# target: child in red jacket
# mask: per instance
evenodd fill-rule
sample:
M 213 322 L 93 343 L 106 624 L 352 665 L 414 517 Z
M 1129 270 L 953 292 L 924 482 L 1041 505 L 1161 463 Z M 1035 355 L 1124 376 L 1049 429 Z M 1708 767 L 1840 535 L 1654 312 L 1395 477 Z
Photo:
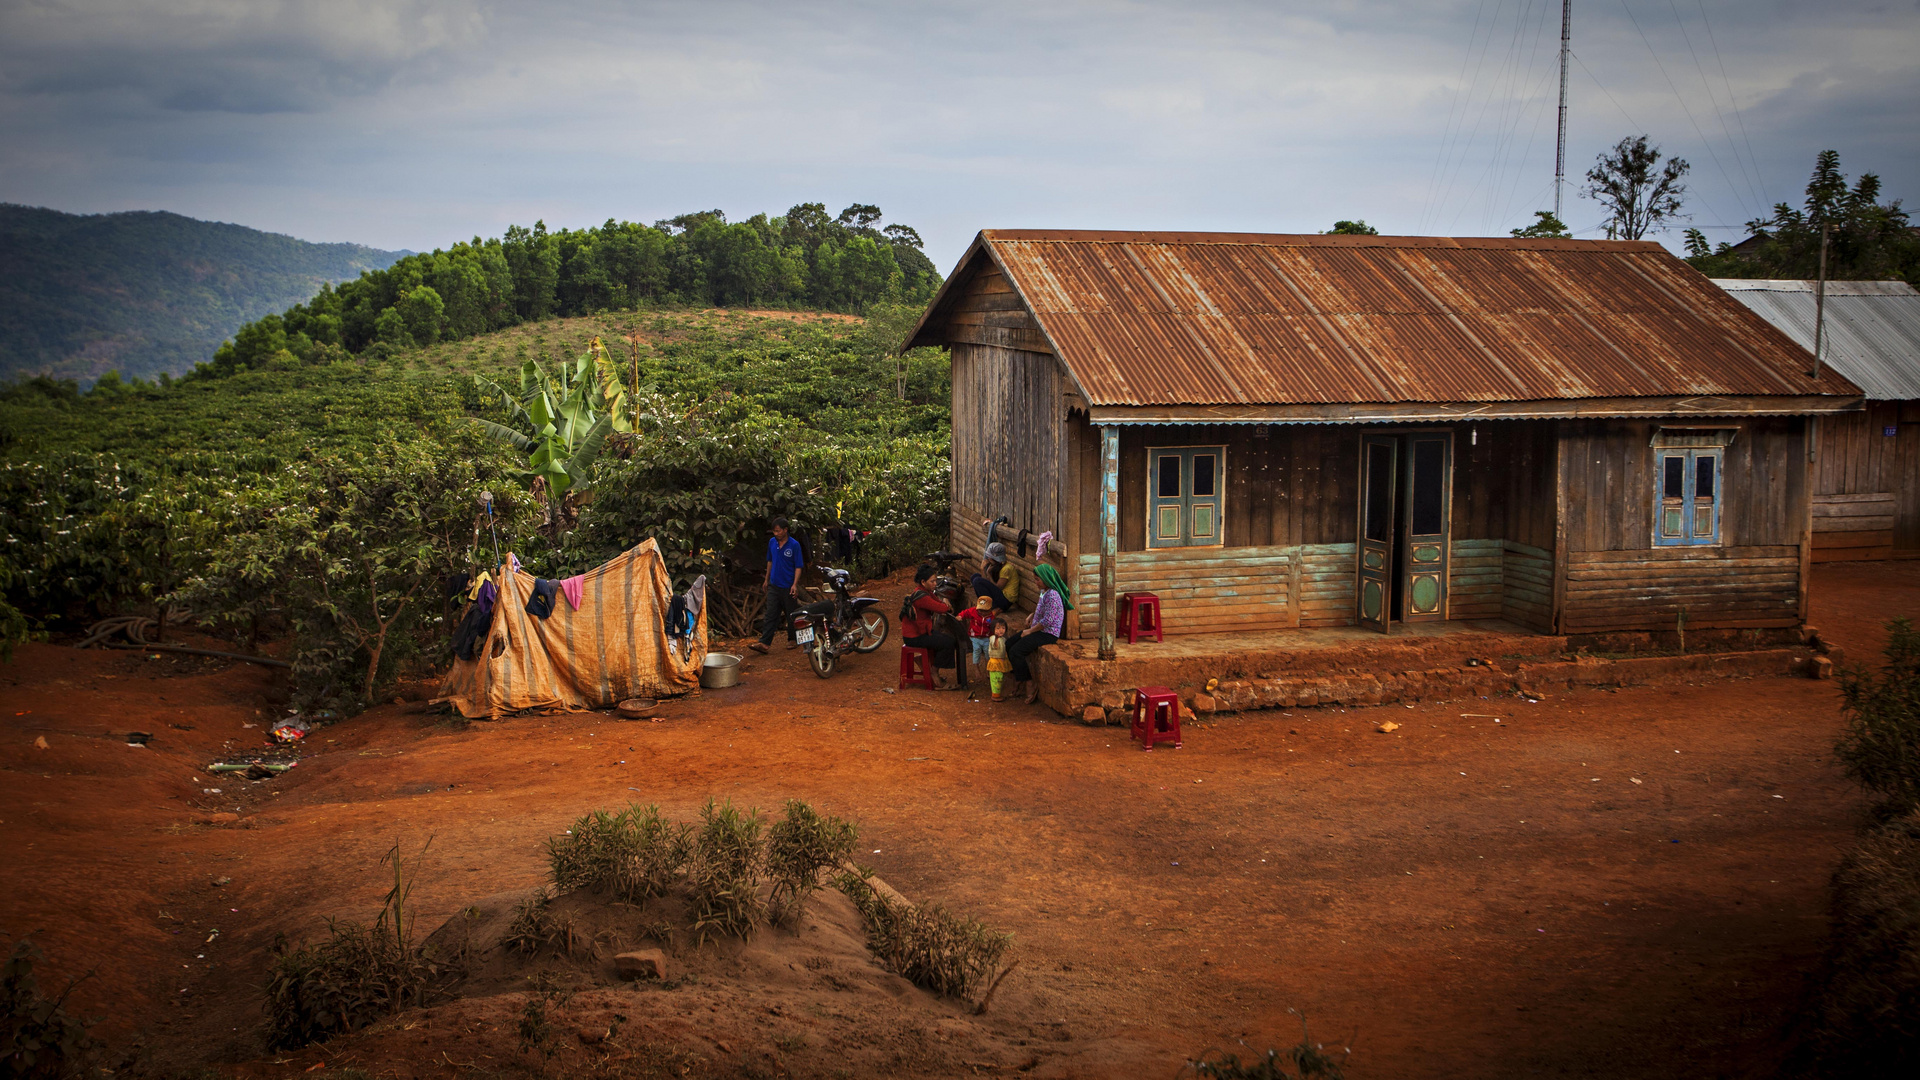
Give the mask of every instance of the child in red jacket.
M 972 648 L 972 659 L 976 669 L 984 668 L 988 659 L 988 645 L 993 632 L 994 617 L 990 597 L 981 596 L 974 607 L 962 613 L 961 619 L 968 629 Z

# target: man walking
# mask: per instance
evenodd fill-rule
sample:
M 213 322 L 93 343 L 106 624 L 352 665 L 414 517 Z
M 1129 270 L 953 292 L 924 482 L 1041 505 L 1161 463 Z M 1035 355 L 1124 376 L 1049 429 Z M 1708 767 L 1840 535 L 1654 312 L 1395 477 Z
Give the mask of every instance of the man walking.
M 767 653 L 773 639 L 789 612 L 801 606 L 798 599 L 798 575 L 804 564 L 804 557 L 798 541 L 790 536 L 788 520 L 782 517 L 774 519 L 768 547 L 768 557 L 765 581 L 765 605 L 761 638 L 751 646 L 758 653 Z

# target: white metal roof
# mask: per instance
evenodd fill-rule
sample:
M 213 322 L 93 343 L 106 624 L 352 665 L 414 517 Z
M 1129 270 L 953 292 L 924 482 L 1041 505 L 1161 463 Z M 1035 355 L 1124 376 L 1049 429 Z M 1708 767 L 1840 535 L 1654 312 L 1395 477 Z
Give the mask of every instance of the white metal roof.
M 1903 281 L 1831 281 L 1826 284 L 1822 353 L 1824 362 L 1860 387 L 1868 400 L 1920 399 L 1920 293 Z M 1815 281 L 1713 278 L 1714 282 L 1810 352 L 1814 346 L 1816 310 Z

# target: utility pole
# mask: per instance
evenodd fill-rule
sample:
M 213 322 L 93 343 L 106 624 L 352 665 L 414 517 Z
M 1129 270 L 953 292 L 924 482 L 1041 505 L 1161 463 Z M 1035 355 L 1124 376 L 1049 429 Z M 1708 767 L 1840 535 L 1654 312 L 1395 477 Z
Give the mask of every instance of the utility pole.
M 1570 53 L 1570 30 L 1571 0 L 1563 0 L 1560 54 L 1560 78 L 1554 195 L 1554 217 L 1563 222 L 1562 209 L 1568 103 L 1568 65 Z
M 1809 376 L 1818 379 L 1820 372 L 1823 342 L 1824 318 L 1824 297 L 1827 272 L 1829 238 L 1831 228 L 1830 224 L 1823 224 L 1816 292 L 1816 330 L 1814 346 L 1814 367 Z

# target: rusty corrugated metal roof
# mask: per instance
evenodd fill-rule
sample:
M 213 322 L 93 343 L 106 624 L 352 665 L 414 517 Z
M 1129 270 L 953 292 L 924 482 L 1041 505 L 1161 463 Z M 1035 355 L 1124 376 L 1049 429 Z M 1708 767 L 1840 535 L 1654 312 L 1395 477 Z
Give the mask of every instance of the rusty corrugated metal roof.
M 1786 396 L 1859 393 L 1838 373 L 1811 380 L 1807 352 L 1654 242 L 992 230 L 982 232 L 910 341 L 939 343 L 956 288 L 984 256 L 1001 266 L 1093 406 L 1486 402 L 1693 395 Z

